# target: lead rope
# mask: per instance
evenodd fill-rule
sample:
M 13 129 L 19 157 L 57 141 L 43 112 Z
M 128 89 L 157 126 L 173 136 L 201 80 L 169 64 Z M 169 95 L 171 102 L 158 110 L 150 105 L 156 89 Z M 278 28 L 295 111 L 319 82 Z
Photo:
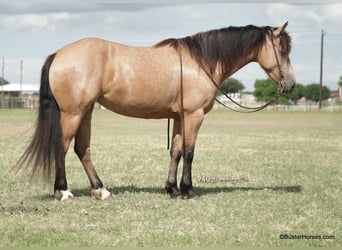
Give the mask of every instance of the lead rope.
M 208 77 L 218 90 L 227 98 L 233 103 L 241 108 L 246 109 L 249 111 L 245 111 L 234 109 L 230 107 L 229 107 L 223 103 L 216 97 L 215 98 L 216 101 L 223 106 L 228 109 L 236 112 L 243 113 L 251 113 L 259 111 L 265 108 L 271 104 L 277 101 L 277 100 L 283 91 L 285 86 L 284 85 L 284 75 L 281 69 L 279 59 L 275 49 L 274 42 L 274 36 L 272 31 L 270 32 L 271 36 L 271 41 L 277 65 L 281 79 L 279 86 L 278 86 L 276 95 L 268 102 L 261 106 L 257 107 L 248 107 L 241 104 L 240 104 L 230 97 L 215 81 L 207 71 L 203 68 L 204 72 L 206 73 Z
M 183 158 L 185 155 L 185 129 L 184 110 L 184 102 L 183 83 L 183 69 L 182 54 L 181 45 L 178 39 L 178 49 L 180 64 L 180 120 L 181 124 L 182 144 L 182 152 Z
M 282 91 L 278 88 L 277 91 L 276 95 L 268 102 L 261 106 L 257 107 L 248 107 L 241 104 L 240 104 L 230 97 L 212 78 L 209 74 L 205 71 L 207 75 L 211 81 L 220 92 L 233 103 L 241 108 L 246 109 L 249 111 L 238 110 L 230 107 L 226 105 L 215 97 L 215 100 L 224 107 L 232 111 L 242 113 L 253 113 L 262 110 L 271 104 L 275 102 L 276 102 Z
M 249 110 L 247 111 L 238 110 L 227 106 L 215 97 L 215 100 L 224 107 L 232 111 L 242 113 L 253 113 L 262 110 L 271 104 L 277 101 L 277 100 L 283 91 L 285 86 L 284 83 L 284 75 L 282 71 L 277 53 L 275 49 L 274 40 L 274 35 L 272 31 L 270 33 L 271 37 L 271 41 L 278 69 L 281 80 L 277 89 L 276 95 L 268 102 L 261 106 L 257 107 L 248 107 L 238 103 L 229 96 L 215 81 L 207 71 L 205 68 L 201 68 L 206 74 L 211 81 L 220 92 L 233 103 L 241 108 Z M 180 104 L 180 116 L 182 132 L 182 152 L 184 157 L 185 151 L 185 137 L 184 114 L 183 91 L 183 72 L 182 57 L 181 46 L 178 39 L 178 51 L 180 62 L 180 99 L 181 97 Z M 170 145 L 170 118 L 168 118 L 167 131 L 167 148 L 169 151 Z
M 183 158 L 185 155 L 185 131 L 184 112 L 184 101 L 183 82 L 183 67 L 182 56 L 181 45 L 178 39 L 178 50 L 180 66 L 180 121 L 182 140 L 182 152 Z M 170 147 L 170 118 L 168 118 L 167 129 L 167 148 L 169 151 Z
M 167 150 L 171 149 L 170 148 L 170 118 L 168 118 L 167 123 Z

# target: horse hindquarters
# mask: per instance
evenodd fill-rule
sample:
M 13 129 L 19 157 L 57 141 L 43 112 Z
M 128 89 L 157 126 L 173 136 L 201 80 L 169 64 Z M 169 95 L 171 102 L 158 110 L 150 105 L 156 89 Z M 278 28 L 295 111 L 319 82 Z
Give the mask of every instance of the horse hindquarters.
M 68 189 L 65 167 L 65 157 L 71 141 L 76 134 L 77 140 L 75 144 L 75 149 L 91 181 L 92 195 L 100 199 L 105 199 L 110 197 L 110 193 L 104 189 L 101 181 L 97 175 L 90 160 L 89 141 L 90 143 L 90 126 L 91 114 L 93 106 L 93 100 L 89 100 L 85 106 L 80 105 L 82 98 L 81 94 L 70 91 L 70 86 L 81 86 L 79 82 L 70 83 L 65 77 L 68 73 L 63 66 L 62 56 L 59 53 L 48 56 L 42 70 L 40 92 L 40 103 L 36 129 L 30 144 L 19 161 L 20 165 L 33 163 L 33 175 L 41 169 L 45 179 L 49 179 L 53 171 L 55 171 L 54 193 L 56 198 L 62 200 L 66 200 L 74 196 Z M 56 64 L 58 68 L 56 72 Z
M 46 60 L 42 68 L 38 117 L 35 131 L 31 142 L 19 161 L 20 166 L 26 163 L 30 166 L 33 162 L 32 176 L 40 170 L 42 170 L 44 178 L 50 180 L 53 169 L 54 167 L 56 177 L 54 187 L 55 190 L 64 190 L 61 194 L 62 199 L 73 195 L 67 191 L 67 183 L 65 175 L 63 141 L 62 141 L 61 112 L 51 91 L 49 77 L 50 68 L 56 54 L 51 54 Z

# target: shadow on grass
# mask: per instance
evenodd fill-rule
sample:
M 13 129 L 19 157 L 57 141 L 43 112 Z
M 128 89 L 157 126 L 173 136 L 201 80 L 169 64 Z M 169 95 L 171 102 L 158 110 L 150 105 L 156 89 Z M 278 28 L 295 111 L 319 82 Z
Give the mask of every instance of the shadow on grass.
M 238 191 L 244 191 L 242 192 L 251 191 L 262 191 L 269 190 L 277 192 L 295 193 L 299 193 L 302 191 L 302 187 L 299 185 L 292 186 L 273 186 L 251 187 L 241 187 L 237 186 L 229 187 L 194 187 L 195 192 L 200 196 L 205 195 L 219 193 L 226 193 Z M 140 187 L 133 185 L 128 185 L 130 186 L 125 186 L 111 187 L 107 189 L 114 195 L 126 193 L 147 193 L 162 194 L 166 194 L 165 188 L 157 187 Z M 72 190 L 76 196 L 89 196 L 89 189 L 81 189 L 77 190 Z
M 205 195 L 209 194 L 218 193 L 224 192 L 224 193 L 228 192 L 243 191 L 265 191 L 269 190 L 278 192 L 295 193 L 299 193 L 302 191 L 302 187 L 299 185 L 296 185 L 292 186 L 270 186 L 250 187 L 242 187 L 238 186 L 226 187 L 198 187 L 194 189 L 197 194 L 201 196 L 201 195 Z
M 293 186 L 270 186 L 250 187 L 246 186 L 242 187 L 241 186 L 223 187 L 194 187 L 194 191 L 200 196 L 203 196 L 211 194 L 223 193 L 227 193 L 239 191 L 245 192 L 252 191 L 265 191 L 269 190 L 277 192 L 292 193 L 299 193 L 302 191 L 302 187 L 299 185 L 295 185 Z M 130 193 L 149 193 L 166 195 L 164 188 L 158 187 L 140 187 L 133 185 L 124 186 L 112 187 L 107 188 L 114 196 L 119 194 Z M 90 197 L 90 188 L 83 188 L 81 189 L 75 189 L 71 190 L 75 197 Z M 52 195 L 45 195 L 39 198 L 47 201 L 51 199 Z

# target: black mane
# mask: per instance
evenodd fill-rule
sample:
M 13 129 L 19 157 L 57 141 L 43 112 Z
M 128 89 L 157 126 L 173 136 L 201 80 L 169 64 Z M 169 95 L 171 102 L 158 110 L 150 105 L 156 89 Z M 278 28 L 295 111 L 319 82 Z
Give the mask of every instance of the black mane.
M 155 47 L 168 46 L 178 49 L 179 44 L 188 49 L 190 54 L 198 63 L 203 68 L 208 67 L 209 72 L 213 74 L 219 64 L 223 70 L 227 69 L 228 67 L 237 63 L 237 61 L 252 55 L 256 55 L 261 47 L 265 44 L 267 34 L 275 28 L 273 28 L 268 26 L 258 27 L 251 25 L 240 27 L 230 27 L 198 33 L 194 35 L 178 39 L 173 38 L 162 41 L 155 45 Z M 290 45 L 291 39 L 285 31 L 280 37 L 280 41 L 281 49 L 283 54 L 289 54 L 291 46 Z

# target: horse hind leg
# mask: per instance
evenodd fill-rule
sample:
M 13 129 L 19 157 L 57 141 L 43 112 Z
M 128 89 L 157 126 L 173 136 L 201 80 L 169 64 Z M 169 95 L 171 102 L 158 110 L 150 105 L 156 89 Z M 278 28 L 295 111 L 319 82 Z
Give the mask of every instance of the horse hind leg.
M 75 137 L 75 141 L 74 150 L 81 162 L 84 168 L 90 182 L 91 188 L 91 196 L 97 199 L 103 200 L 108 199 L 112 197 L 111 193 L 105 188 L 102 182 L 98 176 L 94 166 L 91 159 L 90 147 L 91 125 L 91 120 L 92 116 L 93 106 L 87 111 L 77 132 Z
M 73 198 L 73 194 L 68 190 L 68 186 L 66 177 L 65 166 L 65 154 L 64 152 L 62 161 L 57 164 L 56 163 L 55 171 L 55 175 L 54 192 L 55 198 L 59 200 L 64 201 L 69 200 Z
M 81 114 L 75 115 L 77 114 L 70 114 L 63 112 L 61 112 L 62 135 L 63 145 L 63 156 L 60 162 L 57 165 L 56 163 L 55 174 L 54 192 L 56 199 L 63 201 L 73 198 L 73 194 L 69 191 L 66 177 L 65 164 L 65 157 L 69 147 L 70 143 L 74 137 L 79 127 L 82 116 Z

